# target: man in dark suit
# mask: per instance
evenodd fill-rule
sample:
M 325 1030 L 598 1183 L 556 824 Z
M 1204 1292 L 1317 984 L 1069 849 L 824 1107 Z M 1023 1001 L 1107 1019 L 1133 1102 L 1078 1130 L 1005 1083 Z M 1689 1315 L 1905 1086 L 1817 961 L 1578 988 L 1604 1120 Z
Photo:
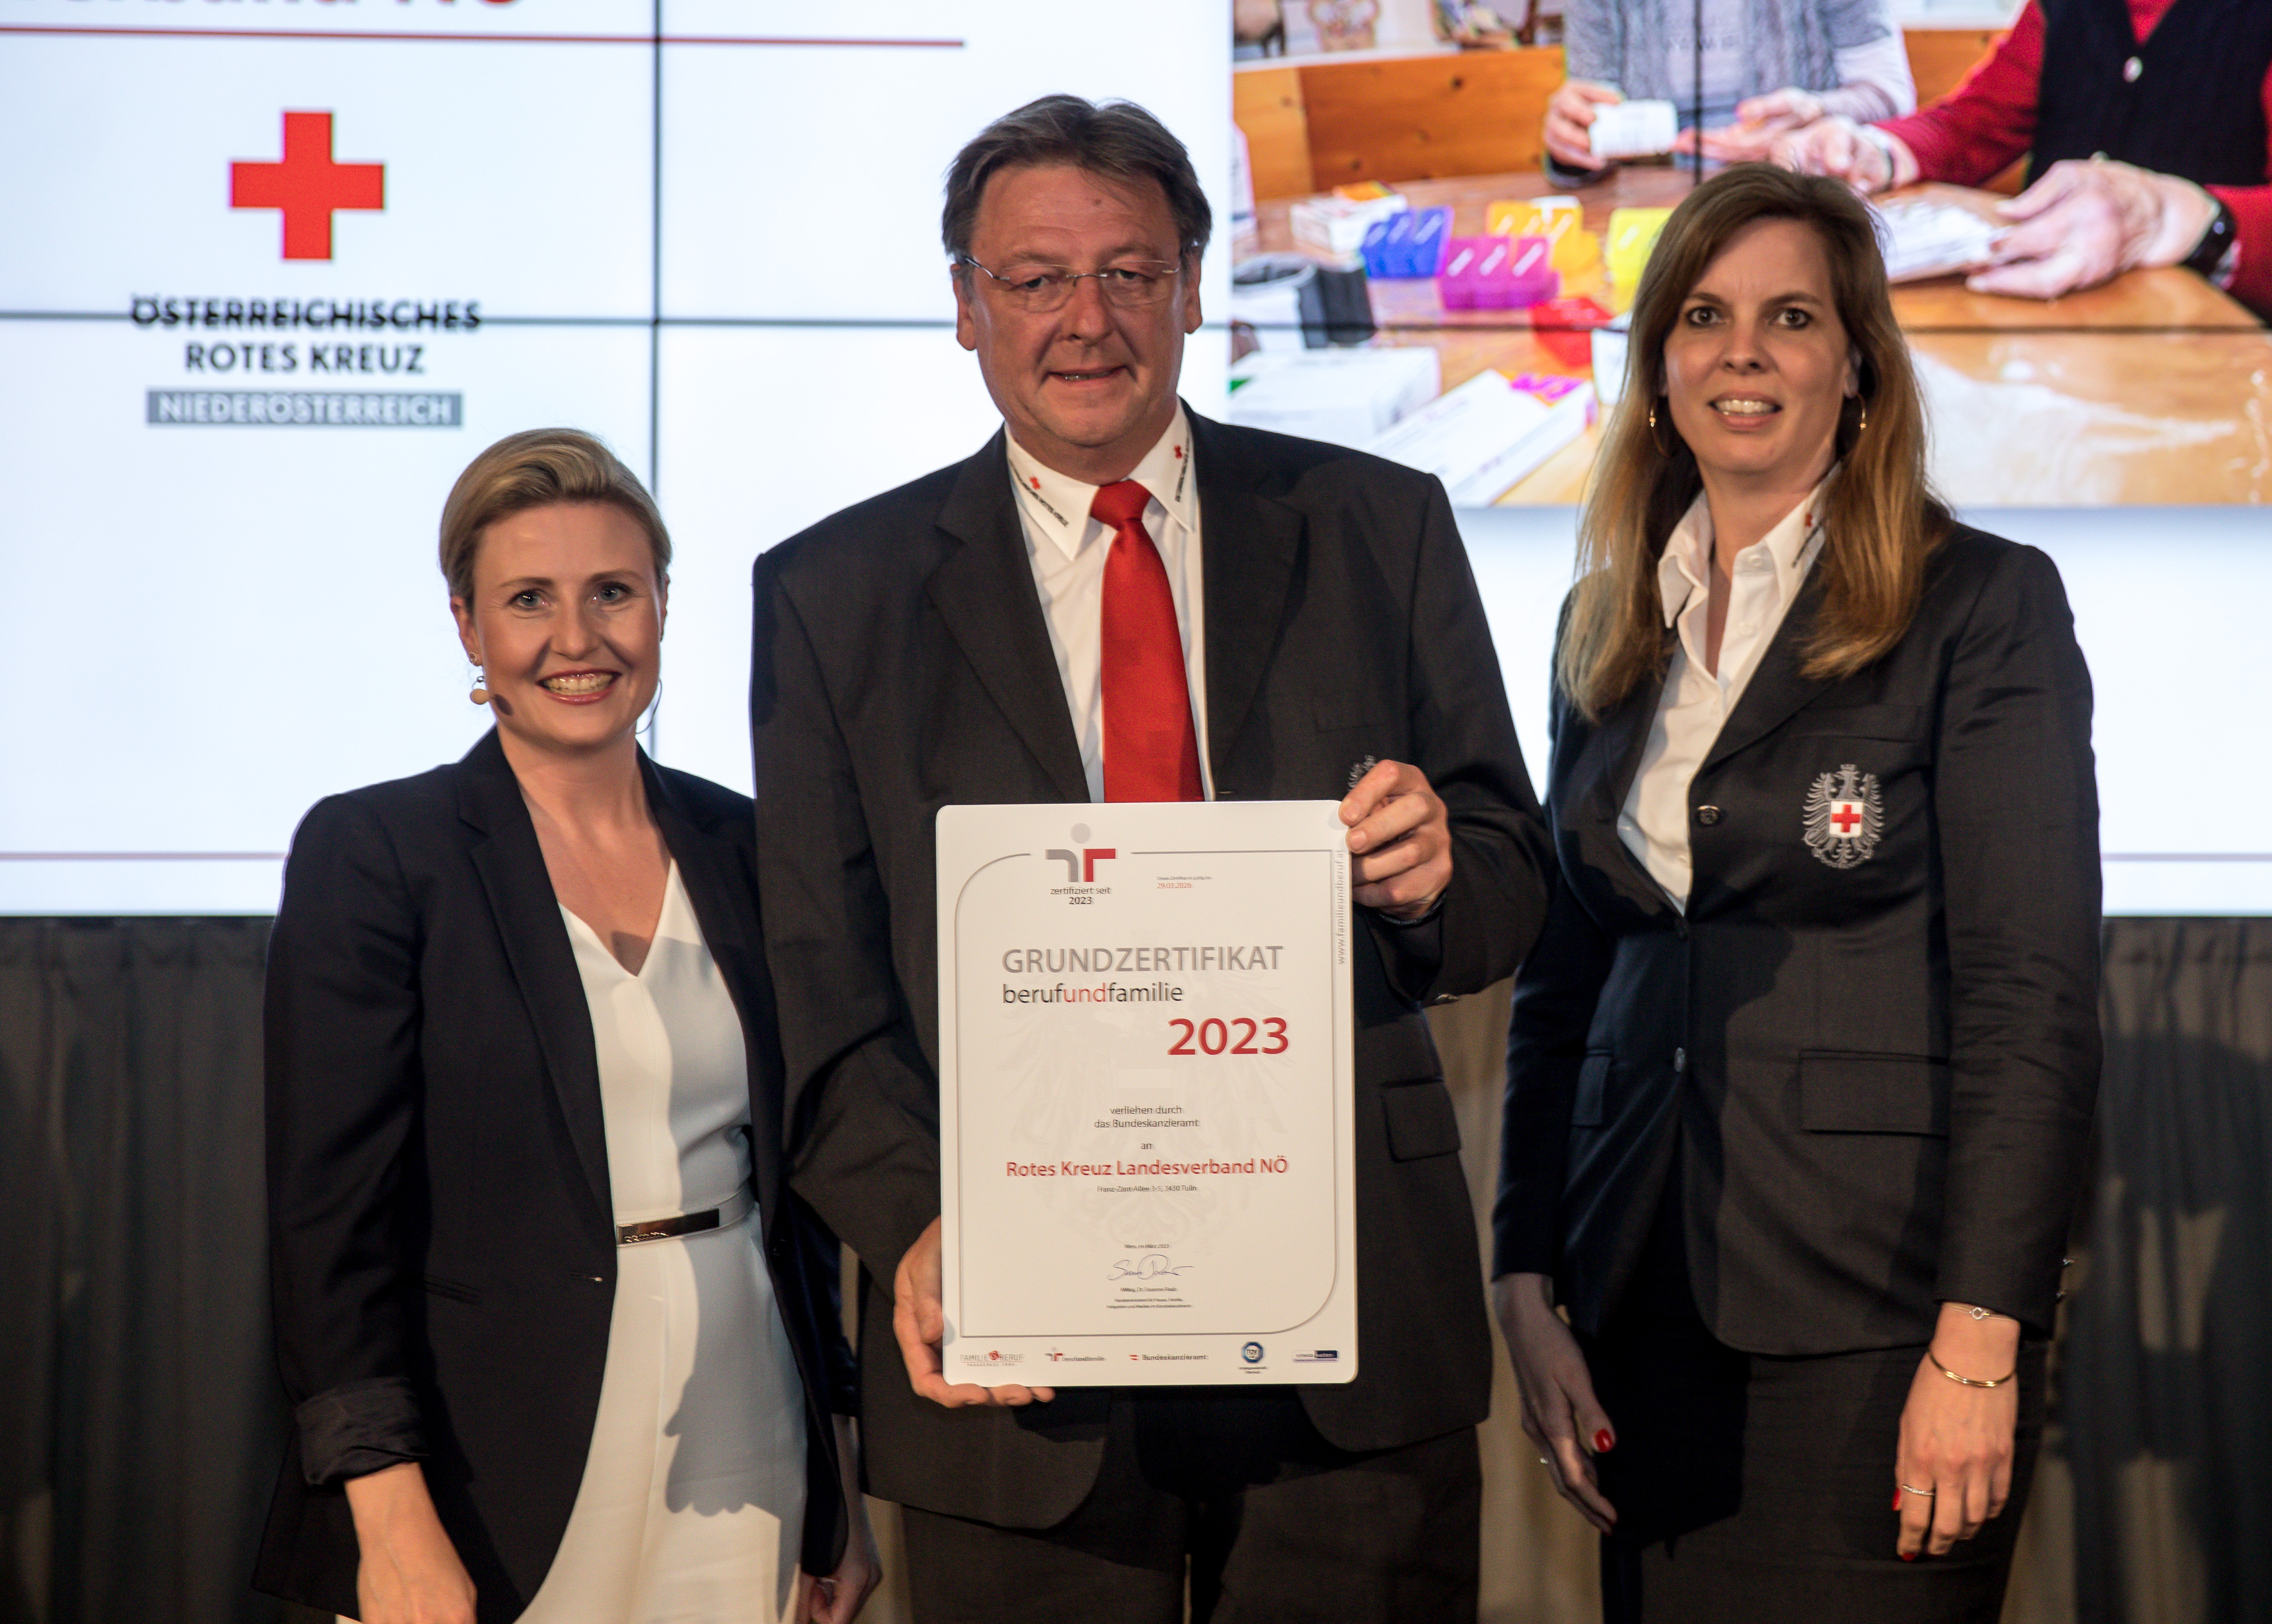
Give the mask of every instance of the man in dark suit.
M 863 1259 L 864 1411 L 872 1491 L 903 1503 L 911 1582 L 923 1619 L 1180 1620 L 1186 1582 L 1199 1619 L 1455 1619 L 1475 1612 L 1479 1487 L 1473 1426 L 1487 1412 L 1491 1356 L 1455 1119 L 1419 1007 L 1509 975 L 1543 920 L 1544 840 L 1482 611 L 1441 486 L 1431 477 L 1338 448 L 1214 424 L 1184 409 L 1175 393 L 1185 336 L 1197 329 L 1208 211 L 1181 144 L 1140 109 L 1056 96 L 998 120 L 957 158 L 945 209 L 961 342 L 975 352 L 1006 428 L 973 458 L 835 515 L 758 560 L 753 685 L 761 881 L 793 1096 L 796 1186 Z M 1354 960 L 1360 1377 L 1347 1386 L 1226 1389 L 978 1388 L 941 1373 L 933 821 L 942 805 L 1344 796 L 1361 929 Z

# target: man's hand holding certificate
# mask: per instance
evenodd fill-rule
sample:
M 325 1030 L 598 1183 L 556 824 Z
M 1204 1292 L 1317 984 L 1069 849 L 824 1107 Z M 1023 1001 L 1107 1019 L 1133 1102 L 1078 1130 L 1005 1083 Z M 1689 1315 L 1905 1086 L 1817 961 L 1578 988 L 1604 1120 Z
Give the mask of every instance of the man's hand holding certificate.
M 951 806 L 938 815 L 943 1186 L 941 1378 L 984 1388 L 1349 1381 L 1356 1367 L 1351 1128 L 1349 831 L 1334 802 Z

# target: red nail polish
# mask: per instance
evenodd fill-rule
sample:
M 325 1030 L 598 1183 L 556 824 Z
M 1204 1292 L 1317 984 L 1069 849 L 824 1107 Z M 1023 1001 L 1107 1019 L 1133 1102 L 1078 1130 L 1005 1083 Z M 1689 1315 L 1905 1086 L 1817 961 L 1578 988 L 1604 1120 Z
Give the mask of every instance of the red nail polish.
M 1609 1452 L 1614 1447 L 1614 1440 L 1611 1433 L 1606 1429 L 1598 1429 L 1593 1439 L 1596 1453 Z
M 1899 1553 L 1902 1560 L 1906 1562 L 1916 1560 L 1916 1553 L 1903 1552 Z
M 1898 1489 L 1893 1497 L 1892 1503 L 1892 1509 L 1899 1511 L 1902 1502 L 1902 1493 Z

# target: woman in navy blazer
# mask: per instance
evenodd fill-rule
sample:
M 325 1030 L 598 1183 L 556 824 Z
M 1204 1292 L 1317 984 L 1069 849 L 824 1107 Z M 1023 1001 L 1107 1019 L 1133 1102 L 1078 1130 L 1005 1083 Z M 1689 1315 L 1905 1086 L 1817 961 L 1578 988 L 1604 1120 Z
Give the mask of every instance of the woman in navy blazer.
M 670 1528 L 691 1530 L 714 1572 L 775 1574 L 780 1597 L 731 1598 L 732 1616 L 849 1620 L 874 1579 L 850 1434 L 852 1362 L 837 1320 L 836 1243 L 787 1188 L 774 999 L 764 964 L 748 799 L 646 759 L 633 732 L 655 694 L 669 543 L 650 498 L 602 445 L 572 430 L 537 430 L 500 441 L 461 475 L 443 518 L 443 561 L 460 632 L 498 725 L 455 765 L 324 800 L 295 834 L 271 948 L 265 1008 L 271 1234 L 279 1359 L 296 1419 L 258 1566 L 262 1590 L 375 1624 L 521 1618 L 558 1561 L 564 1570 L 530 1616 L 676 1618 L 702 1583 L 670 1570 Z M 669 1207 L 629 1187 L 640 1148 Z M 627 1122 L 626 1099 L 655 1106 Z
M 1923 414 L 1865 207 L 1837 184 L 1744 164 L 1697 187 L 1669 221 L 1636 294 L 1629 378 L 1581 523 L 1581 569 L 1558 635 L 1549 807 L 1560 870 L 1546 928 L 1517 981 L 1495 1233 L 1495 1298 L 1522 1388 L 1525 1426 L 1565 1496 L 1602 1531 L 1604 1609 L 1611 1620 L 1995 1620 L 2042 1416 L 2044 1359 L 2097 1084 L 2098 870 L 2089 681 L 2056 571 L 2043 555 L 1954 523 L 1924 484 Z

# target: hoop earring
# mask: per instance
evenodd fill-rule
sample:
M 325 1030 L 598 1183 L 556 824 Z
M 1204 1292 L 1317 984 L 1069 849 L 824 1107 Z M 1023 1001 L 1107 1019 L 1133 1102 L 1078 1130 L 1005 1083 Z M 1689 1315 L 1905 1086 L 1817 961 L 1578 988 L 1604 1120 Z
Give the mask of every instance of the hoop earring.
M 477 706 L 488 705 L 490 697 L 485 685 L 485 673 L 482 666 L 469 662 L 469 669 L 472 673 L 470 691 L 468 696 L 469 701 Z

